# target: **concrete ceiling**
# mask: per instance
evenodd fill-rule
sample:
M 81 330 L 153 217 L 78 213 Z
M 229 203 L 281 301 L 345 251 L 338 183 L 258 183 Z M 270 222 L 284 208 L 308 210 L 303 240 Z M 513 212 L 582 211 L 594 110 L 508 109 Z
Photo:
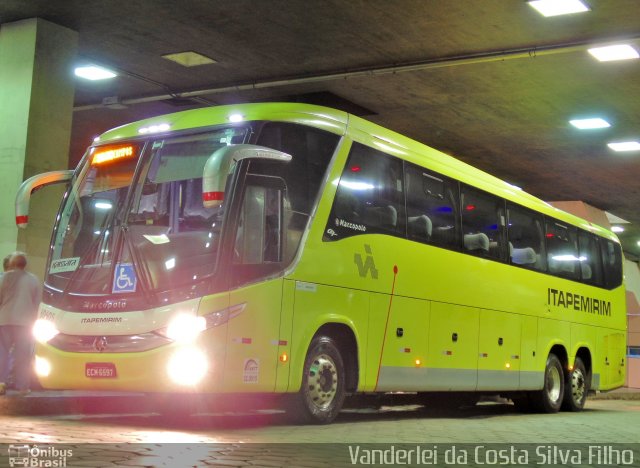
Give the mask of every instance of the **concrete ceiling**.
M 506 180 L 547 201 L 580 200 L 632 222 L 621 235 L 628 258 L 640 258 L 640 153 L 614 153 L 605 146 L 608 142 L 640 139 L 640 60 L 599 63 L 586 52 L 587 47 L 627 39 L 640 50 L 640 9 L 637 0 L 583 0 L 592 8 L 589 12 L 549 18 L 542 16 L 522 0 L 184 0 L 91 0 L 77 1 L 3 0 L 0 4 L 0 24 L 37 16 L 79 32 L 79 60 L 118 69 L 120 77 L 104 82 L 77 82 L 71 160 L 77 161 L 93 136 L 113 126 L 140 118 L 205 105 L 271 100 L 299 100 L 343 108 L 450 154 Z M 187 68 L 164 59 L 161 55 L 192 50 L 217 60 L 215 64 Z M 578 131 L 567 120 L 585 116 L 603 116 L 613 125 L 602 130 Z M 129 104 L 123 110 L 103 107 L 104 98 L 116 98 Z M 189 99 L 181 93 L 204 90 Z M 137 102 L 151 96 L 149 103 Z

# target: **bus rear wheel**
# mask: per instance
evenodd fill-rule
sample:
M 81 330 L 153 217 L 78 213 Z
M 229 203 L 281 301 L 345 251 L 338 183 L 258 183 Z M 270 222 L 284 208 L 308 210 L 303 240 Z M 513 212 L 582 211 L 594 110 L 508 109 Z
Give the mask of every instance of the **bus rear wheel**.
M 332 338 L 325 336 L 320 336 L 313 339 L 307 353 L 304 365 L 301 390 L 295 396 L 288 410 L 296 421 L 305 423 L 326 424 L 332 422 L 337 416 L 343 405 L 345 397 L 345 373 L 343 361 L 339 350 Z
M 533 392 L 530 396 L 531 402 L 536 410 L 547 413 L 555 413 L 559 411 L 563 402 L 565 387 L 565 381 L 563 367 L 558 357 L 554 354 L 549 354 L 545 367 L 544 378 L 544 385 L 541 391 Z
M 588 380 L 588 375 L 584 364 L 580 358 L 576 357 L 573 369 L 567 373 L 567 378 L 565 388 L 564 400 L 562 406 L 563 410 L 574 411 L 581 411 L 584 407 L 589 389 Z

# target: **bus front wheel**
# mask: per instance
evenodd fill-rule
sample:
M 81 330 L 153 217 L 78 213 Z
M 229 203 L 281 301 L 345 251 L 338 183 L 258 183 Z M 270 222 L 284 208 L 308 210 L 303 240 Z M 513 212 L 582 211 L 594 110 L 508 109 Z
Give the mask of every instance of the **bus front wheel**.
M 332 338 L 325 336 L 320 336 L 313 339 L 307 353 L 304 365 L 301 389 L 295 396 L 289 410 L 294 418 L 300 422 L 320 424 L 327 424 L 335 419 L 342 407 L 345 397 L 345 373 L 343 361 L 339 349 Z
M 580 358 L 576 357 L 574 365 L 571 371 L 568 371 L 563 404 L 562 408 L 569 411 L 581 411 L 584 407 L 589 389 L 588 380 L 588 375 L 584 364 Z
M 554 413 L 558 412 L 563 402 L 565 387 L 565 376 L 561 362 L 555 354 L 550 354 L 547 358 L 544 375 L 544 386 L 541 391 L 534 392 L 531 396 L 531 401 L 536 409 L 542 412 L 549 413 Z

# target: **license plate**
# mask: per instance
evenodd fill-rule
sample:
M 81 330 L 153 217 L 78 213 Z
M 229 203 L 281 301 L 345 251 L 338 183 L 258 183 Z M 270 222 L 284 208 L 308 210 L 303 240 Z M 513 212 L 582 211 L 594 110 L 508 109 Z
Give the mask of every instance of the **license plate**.
M 114 363 L 85 363 L 85 376 L 89 378 L 117 378 L 116 368 Z

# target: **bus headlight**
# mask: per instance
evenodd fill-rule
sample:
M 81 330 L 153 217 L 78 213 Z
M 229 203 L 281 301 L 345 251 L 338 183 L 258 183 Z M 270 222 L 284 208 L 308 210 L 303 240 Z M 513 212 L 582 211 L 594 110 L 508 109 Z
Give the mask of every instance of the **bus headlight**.
M 39 356 L 35 356 L 34 368 L 37 376 L 42 377 L 48 377 L 51 372 L 51 366 L 50 362 L 46 359 Z
M 57 335 L 59 332 L 54 323 L 49 320 L 43 319 L 37 319 L 32 329 L 32 333 L 35 339 L 39 342 L 43 344 L 47 342 Z
M 164 334 L 172 340 L 181 343 L 192 343 L 206 327 L 206 319 L 201 316 L 196 316 L 188 314 L 180 314 L 171 319 L 167 327 Z
M 167 365 L 167 372 L 172 381 L 180 385 L 191 386 L 198 384 L 206 374 L 208 369 L 208 361 L 204 353 L 198 349 L 189 347 L 178 349 L 170 358 Z

